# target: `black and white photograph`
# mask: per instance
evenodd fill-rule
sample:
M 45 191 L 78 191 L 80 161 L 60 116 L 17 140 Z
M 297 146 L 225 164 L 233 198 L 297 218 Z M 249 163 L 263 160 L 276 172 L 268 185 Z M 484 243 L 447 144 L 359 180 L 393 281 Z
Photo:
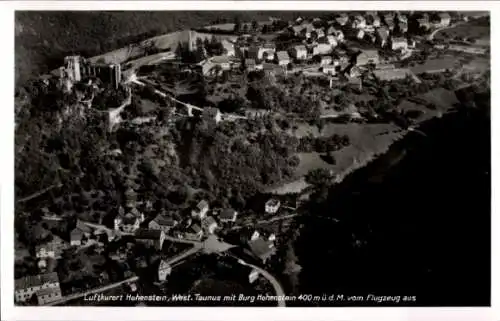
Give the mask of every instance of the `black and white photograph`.
M 283 1 L 283 10 L 205 10 L 200 0 L 200 10 L 143 10 L 137 1 L 137 10 L 16 10 L 14 14 L 14 163 L 13 214 L 13 226 L 2 226 L 2 231 L 13 228 L 13 292 L 10 299 L 18 307 L 387 307 L 491 307 L 491 252 L 492 220 L 490 89 L 490 11 L 435 10 L 381 10 L 339 10 L 327 5 L 324 10 L 301 10 Z

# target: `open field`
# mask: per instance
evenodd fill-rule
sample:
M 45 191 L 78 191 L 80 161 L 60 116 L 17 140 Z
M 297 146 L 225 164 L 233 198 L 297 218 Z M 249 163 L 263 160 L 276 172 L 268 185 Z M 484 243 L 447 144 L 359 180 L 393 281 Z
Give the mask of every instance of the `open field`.
M 459 25 L 453 28 L 447 29 L 436 33 L 435 39 L 448 41 L 456 37 L 463 38 L 470 38 L 481 39 L 481 43 L 489 45 L 490 33 L 490 25 L 483 22 L 483 18 L 478 21 L 471 21 L 471 22 Z

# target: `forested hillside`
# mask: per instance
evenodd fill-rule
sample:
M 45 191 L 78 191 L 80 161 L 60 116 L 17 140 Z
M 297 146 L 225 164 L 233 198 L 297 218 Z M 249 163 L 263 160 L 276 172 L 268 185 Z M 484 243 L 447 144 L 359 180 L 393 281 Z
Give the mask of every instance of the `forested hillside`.
M 285 11 L 279 12 L 245 11 L 218 12 L 214 11 L 184 11 L 94 12 L 65 12 L 59 11 L 29 12 L 16 12 L 15 36 L 16 60 L 16 83 L 23 82 L 32 75 L 46 72 L 60 65 L 62 59 L 66 54 L 79 53 L 85 56 L 93 56 L 108 51 L 160 34 L 188 28 L 197 28 L 216 23 L 232 22 L 236 19 L 243 21 L 261 21 L 268 20 L 270 16 L 292 19 L 302 13 Z M 314 15 L 314 12 L 306 12 L 307 16 Z

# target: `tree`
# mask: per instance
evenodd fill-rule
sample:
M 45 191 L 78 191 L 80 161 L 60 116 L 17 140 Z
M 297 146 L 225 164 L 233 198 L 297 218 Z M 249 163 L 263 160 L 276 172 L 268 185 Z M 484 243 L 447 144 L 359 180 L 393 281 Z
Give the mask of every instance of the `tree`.
M 322 168 L 318 168 L 320 169 L 315 169 L 308 172 L 308 173 L 305 177 L 306 182 L 312 185 L 318 186 L 319 187 L 325 185 L 329 185 L 332 181 L 334 177 L 332 172 L 329 170 Z
M 243 24 L 243 30 L 242 28 L 243 33 L 248 33 L 248 24 L 244 23 L 246 24 Z

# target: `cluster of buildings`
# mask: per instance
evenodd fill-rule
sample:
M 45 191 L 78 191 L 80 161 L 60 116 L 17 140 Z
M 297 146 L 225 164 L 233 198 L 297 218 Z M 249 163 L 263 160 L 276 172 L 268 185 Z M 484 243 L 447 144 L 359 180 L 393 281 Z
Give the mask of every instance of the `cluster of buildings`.
M 54 272 L 51 273 L 41 274 L 33 276 L 28 276 L 21 278 L 15 280 L 15 288 L 14 295 L 16 303 L 26 303 L 31 302 L 35 298 L 39 305 L 43 305 L 49 303 L 54 302 L 62 298 L 58 275 Z
M 64 58 L 64 66 L 59 68 L 59 76 L 66 86 L 69 87 L 74 83 L 79 82 L 83 79 L 91 77 L 99 78 L 102 82 L 112 84 L 114 88 L 118 88 L 122 78 L 122 73 L 120 64 L 93 63 L 83 57 L 74 55 L 76 56 L 68 56 Z

